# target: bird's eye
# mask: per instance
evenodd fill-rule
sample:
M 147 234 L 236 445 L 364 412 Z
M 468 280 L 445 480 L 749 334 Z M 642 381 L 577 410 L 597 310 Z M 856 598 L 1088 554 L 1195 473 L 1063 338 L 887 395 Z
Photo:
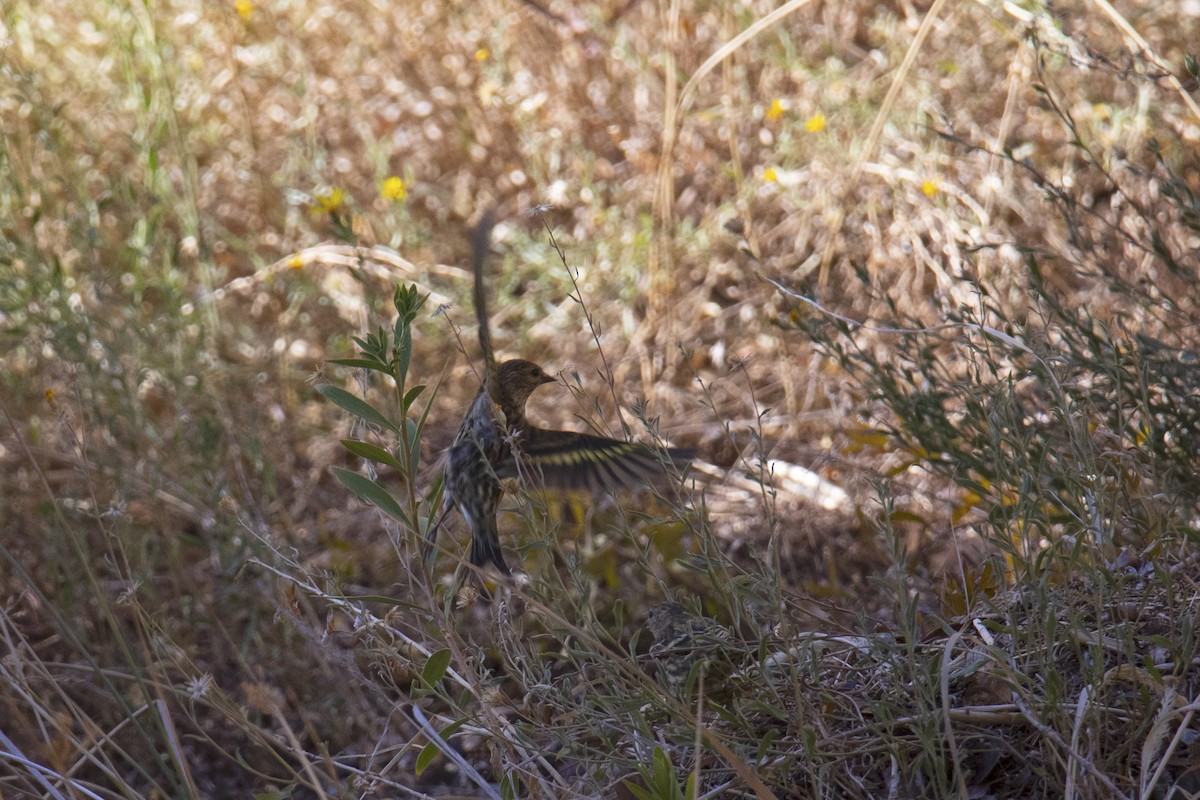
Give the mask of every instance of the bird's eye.
M 538 376 L 541 370 L 535 366 L 530 369 L 529 375 L 534 376 Z

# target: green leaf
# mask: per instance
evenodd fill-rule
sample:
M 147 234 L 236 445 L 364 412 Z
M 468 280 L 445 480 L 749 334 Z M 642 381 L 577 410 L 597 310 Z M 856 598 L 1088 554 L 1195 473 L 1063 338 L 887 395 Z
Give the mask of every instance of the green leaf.
M 779 736 L 779 730 L 776 728 L 768 728 L 760 741 L 757 750 L 757 761 L 765 761 L 769 750 Z
M 402 471 L 404 467 L 392 454 L 385 449 L 369 443 L 350 439 L 344 439 L 340 441 L 345 448 L 354 454 L 373 462 L 387 465 Z
M 335 476 L 349 489 L 363 501 L 375 506 L 412 529 L 413 526 L 398 503 L 383 487 L 362 475 L 342 468 L 335 467 L 331 469 Z
M 929 523 L 924 518 L 917 514 L 912 512 L 901 510 L 894 510 L 888 517 L 890 521 L 894 523 L 901 522 L 913 522 L 918 523 L 929 528 Z
M 651 778 L 654 790 L 660 799 L 681 800 L 683 796 L 680 789 L 674 766 L 669 757 L 661 746 L 656 746 L 652 756 Z
M 623 780 L 622 782 L 625 788 L 638 800 L 657 800 L 657 795 L 647 789 L 628 780 Z
M 428 400 L 424 409 L 418 419 L 418 430 L 422 430 L 424 427 L 429 413 L 440 389 L 440 380 L 439 383 L 434 386 L 432 393 Z
M 405 395 L 402 402 L 402 408 L 406 413 L 418 396 L 423 392 L 426 387 L 424 384 L 420 384 L 411 388 Z
M 889 469 L 884 473 L 888 477 L 895 477 L 905 472 L 921 462 L 917 459 L 907 459 L 898 465 Z
M 449 666 L 452 654 L 449 648 L 444 648 L 432 654 L 427 661 L 422 673 L 422 681 L 431 688 L 443 678 Z
M 416 760 L 415 769 L 415 775 L 420 776 L 429 766 L 440 752 L 440 748 L 437 744 L 430 742 L 422 748 Z
M 391 375 L 386 364 L 373 358 L 348 358 L 346 359 L 330 359 L 326 361 L 329 363 L 354 368 L 361 368 L 376 371 Z
M 469 721 L 465 717 L 455 721 L 442 729 L 441 734 L 443 740 L 448 741 L 461 728 Z
M 428 299 L 428 295 L 421 295 L 416 285 L 411 284 L 407 286 L 397 286 L 394 292 L 393 304 L 398 313 L 397 330 L 403 325 L 408 326 L 415 318 L 420 308 Z
M 330 401 L 347 411 L 365 420 L 397 433 L 400 429 L 380 412 L 364 400 L 338 387 L 327 384 L 323 384 L 316 387 L 317 391 Z
M 426 507 L 428 516 L 424 519 L 419 532 L 422 537 L 426 536 L 437 518 L 443 501 L 444 493 L 444 475 L 439 475 L 425 496 Z
M 397 377 L 400 384 L 403 385 L 406 379 L 413 351 L 413 342 L 411 328 L 405 326 L 403 330 L 398 332 L 396 339 L 397 365 Z
M 420 454 L 420 441 L 418 428 L 416 422 L 407 418 L 405 420 L 407 430 L 409 447 L 408 459 L 410 475 L 416 475 L 418 471 Z

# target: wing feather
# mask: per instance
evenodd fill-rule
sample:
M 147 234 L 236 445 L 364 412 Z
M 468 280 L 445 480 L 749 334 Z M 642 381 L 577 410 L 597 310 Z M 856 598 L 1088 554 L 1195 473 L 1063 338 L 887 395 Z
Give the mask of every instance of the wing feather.
M 517 476 L 547 488 L 564 489 L 586 489 L 595 493 L 658 483 L 684 466 L 694 457 L 694 451 L 686 449 L 660 449 L 647 444 L 624 441 L 588 434 L 556 430 L 530 429 L 516 439 L 513 449 L 514 457 L 498 471 L 501 478 Z

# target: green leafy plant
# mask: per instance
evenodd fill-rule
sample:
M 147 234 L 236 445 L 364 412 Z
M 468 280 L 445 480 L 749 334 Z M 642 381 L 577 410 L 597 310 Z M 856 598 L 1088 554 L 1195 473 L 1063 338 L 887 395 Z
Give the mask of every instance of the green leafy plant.
M 695 797 L 695 787 L 690 776 L 686 789 L 681 787 L 675 768 L 669 755 L 660 747 L 656 746 L 651 756 L 650 764 L 642 767 L 639 771 L 644 785 L 629 781 L 624 782 L 625 788 L 639 800 L 682 800 Z
M 322 384 L 316 388 L 324 397 L 357 418 L 355 428 L 362 431 L 362 438 L 342 439 L 343 447 L 367 462 L 369 475 L 338 467 L 333 468 L 334 475 L 360 499 L 376 507 L 414 532 L 423 533 L 433 521 L 433 514 L 440 504 L 442 486 L 440 478 L 425 497 L 421 496 L 416 484 L 420 466 L 420 441 L 437 389 L 431 391 L 423 408 L 416 411 L 417 402 L 429 387 L 425 384 L 408 385 L 408 375 L 413 353 L 413 323 L 419 310 L 428 298 L 411 285 L 397 287 L 392 299 L 398 317 L 391 330 L 381 327 L 374 333 L 354 340 L 361 350 L 361 357 L 330 360 L 334 364 L 364 370 L 367 375 L 381 375 L 392 383 L 398 407 L 395 420 L 370 402 L 334 385 Z M 403 495 L 398 499 L 376 479 L 374 465 L 383 465 L 396 470 L 404 484 Z M 368 433 L 392 442 L 388 447 L 365 440 Z

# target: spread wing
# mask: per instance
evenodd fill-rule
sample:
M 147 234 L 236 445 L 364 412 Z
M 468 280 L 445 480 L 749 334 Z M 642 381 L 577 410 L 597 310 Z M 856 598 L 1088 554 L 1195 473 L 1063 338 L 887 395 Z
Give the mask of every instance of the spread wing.
M 534 485 L 557 489 L 584 490 L 594 493 L 658 484 L 684 467 L 696 454 L 690 449 L 663 449 L 641 443 L 624 441 L 582 433 L 531 428 L 514 438 L 512 443 L 513 457 L 498 470 L 499 477 L 517 477 Z

